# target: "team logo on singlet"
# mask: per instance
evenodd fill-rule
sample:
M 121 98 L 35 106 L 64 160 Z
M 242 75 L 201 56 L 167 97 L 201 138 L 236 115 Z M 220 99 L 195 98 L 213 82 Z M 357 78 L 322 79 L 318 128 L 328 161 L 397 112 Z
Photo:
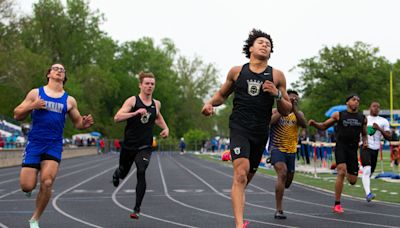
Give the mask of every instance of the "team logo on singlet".
M 260 92 L 261 86 L 263 83 L 262 81 L 256 80 L 247 80 L 248 86 L 248 94 L 252 96 L 257 96 Z
M 240 147 L 237 147 L 233 149 L 234 153 L 237 155 L 239 155 L 241 151 Z
M 56 102 L 49 101 L 45 101 L 46 107 L 47 110 L 50 111 L 59 113 L 63 113 L 62 112 L 64 108 L 64 104 Z
M 149 119 L 150 119 L 151 113 L 147 112 L 147 113 L 142 115 L 140 120 L 142 120 L 140 121 L 144 124 L 148 123 Z

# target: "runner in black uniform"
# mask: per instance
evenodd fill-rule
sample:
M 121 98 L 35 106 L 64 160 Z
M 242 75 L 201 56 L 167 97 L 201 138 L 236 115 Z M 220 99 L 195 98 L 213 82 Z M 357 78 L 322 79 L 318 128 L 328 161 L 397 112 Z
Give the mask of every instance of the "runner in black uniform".
M 233 67 L 229 72 L 225 82 L 220 89 L 203 107 L 202 112 L 204 115 L 209 116 L 213 114 L 213 107 L 223 104 L 229 95 L 233 92 L 235 93 L 233 104 L 233 108 L 229 123 L 230 129 L 230 149 L 233 162 L 234 172 L 231 195 L 232 199 L 232 205 L 235 218 L 236 228 L 242 228 L 248 224 L 243 222 L 243 217 L 245 197 L 244 193 L 245 188 L 256 172 L 268 138 L 268 129 L 275 98 L 277 102 L 278 111 L 285 116 L 291 111 L 292 106 L 286 91 L 286 82 L 285 77 L 282 72 L 269 66 L 268 61 L 273 48 L 271 37 L 262 31 L 253 29 L 245 43 L 243 51 L 250 60 L 246 65 Z
M 339 213 L 343 213 L 344 211 L 340 204 L 340 200 L 343 187 L 344 178 L 347 172 L 347 179 L 352 186 L 356 183 L 358 174 L 358 163 L 357 154 L 360 137 L 360 133 L 362 136 L 363 149 L 368 148 L 367 131 L 367 119 L 363 114 L 358 112 L 358 110 L 360 99 L 357 95 L 353 94 L 353 95 L 348 96 L 346 100 L 347 110 L 340 112 L 335 112 L 329 119 L 322 123 L 318 123 L 313 120 L 309 120 L 309 125 L 321 130 L 325 130 L 337 122 L 336 139 L 337 137 L 335 155 L 337 167 L 337 177 L 335 185 L 335 205 L 332 212 Z
M 115 171 L 113 175 L 113 184 L 116 188 L 119 184 L 120 179 L 124 179 L 128 174 L 133 162 L 135 162 L 137 169 L 136 201 L 133 212 L 130 216 L 133 219 L 138 219 L 140 214 L 140 207 L 145 193 L 146 187 L 145 172 L 149 164 L 152 150 L 153 132 L 154 123 L 163 129 L 160 135 L 164 138 L 168 136 L 169 130 L 160 112 L 161 103 L 159 101 L 152 99 L 152 95 L 155 85 L 155 79 L 153 73 L 145 73 L 141 72 L 139 75 L 140 85 L 140 94 L 127 99 L 121 108 L 114 117 L 115 122 L 127 121 L 122 149 L 120 153 L 119 167 Z

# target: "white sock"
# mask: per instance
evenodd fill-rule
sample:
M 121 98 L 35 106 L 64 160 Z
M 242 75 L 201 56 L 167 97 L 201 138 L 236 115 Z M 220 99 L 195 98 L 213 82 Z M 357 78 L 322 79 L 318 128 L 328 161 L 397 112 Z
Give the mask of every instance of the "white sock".
M 370 180 L 371 170 L 371 166 L 366 166 L 363 169 L 362 180 L 363 186 L 366 194 L 367 196 L 370 192 Z

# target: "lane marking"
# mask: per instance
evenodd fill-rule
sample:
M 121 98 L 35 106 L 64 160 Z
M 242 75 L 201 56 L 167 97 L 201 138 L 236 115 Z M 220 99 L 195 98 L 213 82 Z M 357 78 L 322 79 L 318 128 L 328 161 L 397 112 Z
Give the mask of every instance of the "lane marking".
M 390 226 L 378 224 L 360 222 L 356 221 L 351 221 L 332 218 L 328 218 L 316 216 L 300 213 L 285 211 L 289 214 L 314 218 L 325 220 L 338 221 L 348 223 L 354 223 L 358 224 L 375 226 L 386 227 L 396 227 L 394 226 Z M 229 177 L 232 178 L 232 176 L 228 174 L 222 172 L 211 167 L 202 165 L 197 162 L 190 161 L 193 163 L 203 167 L 210 170 L 210 169 L 221 174 Z M 331 208 L 330 206 L 304 201 L 298 200 L 291 198 L 285 196 L 285 199 L 289 199 L 293 201 L 314 205 Z M 355 210 L 347 209 L 347 211 L 361 212 L 362 213 L 369 214 L 380 215 L 380 213 Z M 272 209 L 275 210 L 275 208 L 272 208 L 259 205 L 256 204 L 246 203 L 246 205 L 250 205 L 256 207 L 272 210 Z M 249 184 L 249 185 L 267 193 L 271 195 L 275 195 L 275 194 L 265 190 L 262 188 L 253 184 Z M 396 217 L 394 218 L 400 217 L 400 216 L 393 215 L 381 214 L 390 217 Z M 226 198 L 225 194 L 223 197 Z M 176 161 L 176 162 L 180 164 L 180 163 Z
M 82 181 L 75 185 L 69 188 L 68 188 L 57 195 L 56 195 L 52 201 L 52 205 L 55 209 L 57 211 L 63 215 L 71 219 L 89 226 L 91 227 L 102 228 L 102 227 L 85 221 L 71 215 L 65 212 L 61 209 L 59 208 L 57 204 L 57 200 L 63 195 L 77 187 L 88 182 L 110 171 L 111 170 L 115 169 L 115 167 L 112 167 L 99 173 L 83 181 Z
M 112 194 L 112 199 L 115 204 L 119 207 L 130 212 L 133 210 L 123 205 L 117 200 L 116 195 L 121 188 L 136 171 L 136 167 L 119 185 L 114 191 Z M 197 228 L 196 227 L 185 224 L 180 223 L 172 221 L 159 218 L 148 214 L 143 214 L 145 213 L 141 212 L 141 216 L 145 217 L 159 221 L 175 225 L 183 227 Z
M 168 193 L 168 191 L 166 183 L 162 169 L 162 165 L 158 156 L 158 161 L 160 172 L 162 177 L 162 181 L 164 186 L 164 191 L 168 198 L 169 198 L 173 201 L 186 207 L 204 212 L 224 217 L 233 218 L 234 220 L 234 216 L 216 212 L 211 211 L 200 208 L 186 204 L 171 197 Z M 202 182 L 216 193 L 221 196 L 230 200 L 230 197 L 227 196 L 220 192 L 211 185 L 196 174 L 175 160 L 174 158 L 170 157 L 173 161 L 187 171 L 194 176 L 199 180 Z M 261 221 L 252 219 L 246 219 L 246 220 L 251 222 L 264 224 L 274 226 L 283 227 L 294 228 L 294 226 L 289 226 L 278 224 Z

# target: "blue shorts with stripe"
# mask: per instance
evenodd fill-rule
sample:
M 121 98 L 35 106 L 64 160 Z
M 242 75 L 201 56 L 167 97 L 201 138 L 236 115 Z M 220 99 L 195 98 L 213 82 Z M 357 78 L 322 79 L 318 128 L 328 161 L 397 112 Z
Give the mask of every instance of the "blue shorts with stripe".
M 40 165 L 41 161 L 46 160 L 53 160 L 59 163 L 61 160 L 63 148 L 62 140 L 52 141 L 54 140 L 50 140 L 46 142 L 40 141 L 42 142 L 34 141 L 28 141 L 25 149 L 23 154 L 22 165 L 23 167 L 27 167 L 40 168 Z

